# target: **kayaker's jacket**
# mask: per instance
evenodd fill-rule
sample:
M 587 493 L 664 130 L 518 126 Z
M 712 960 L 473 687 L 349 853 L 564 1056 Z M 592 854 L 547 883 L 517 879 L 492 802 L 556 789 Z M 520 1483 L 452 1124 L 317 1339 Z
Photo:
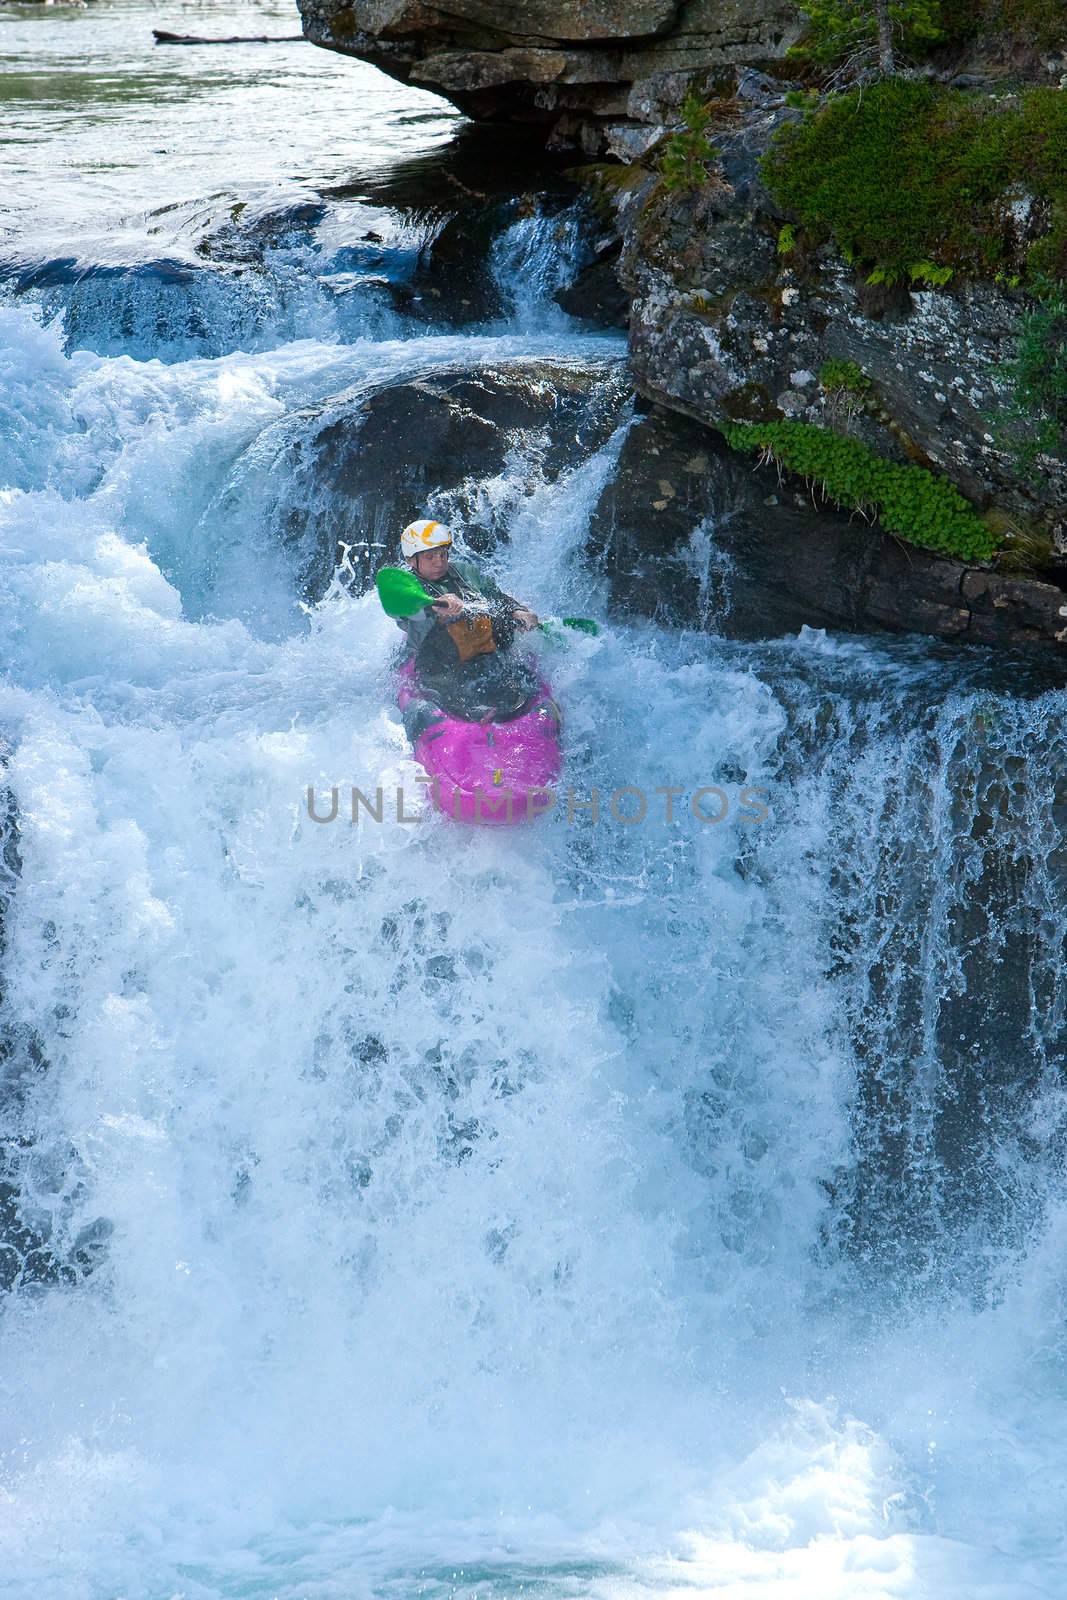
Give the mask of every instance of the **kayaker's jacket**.
M 513 631 L 512 614 L 521 604 L 503 592 L 493 579 L 482 573 L 473 562 L 457 560 L 450 562 L 442 579 L 432 583 L 420 578 L 423 588 L 434 597 L 455 594 L 464 602 L 464 616 L 451 623 L 445 623 L 428 608 L 411 618 L 396 620 L 407 636 L 407 656 L 414 659 L 420 675 L 436 675 L 456 667 L 473 657 L 491 653 L 510 644 Z

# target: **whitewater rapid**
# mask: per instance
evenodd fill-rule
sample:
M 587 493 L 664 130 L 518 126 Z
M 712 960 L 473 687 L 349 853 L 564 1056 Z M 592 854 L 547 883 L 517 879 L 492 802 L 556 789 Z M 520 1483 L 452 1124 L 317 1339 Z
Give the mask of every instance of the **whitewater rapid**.
M 628 426 L 619 341 L 571 324 L 550 297 L 582 249 L 575 218 L 504 217 L 489 258 L 499 304 L 469 328 L 403 312 L 369 276 L 330 299 L 352 215 L 334 209 L 267 253 L 256 293 L 224 274 L 183 298 L 167 275 L 20 280 L 0 308 L 0 749 L 5 787 L 0 1370 L 0 1595 L 11 1600 L 339 1600 L 343 1597 L 706 1594 L 774 1600 L 1009 1600 L 1065 1594 L 1062 695 L 979 653 L 819 634 L 743 646 L 723 637 L 731 579 L 708 524 L 694 529 L 690 564 L 707 606 L 703 634 L 612 616 L 609 583 L 585 544 Z M 566 784 L 602 812 L 556 810 L 531 829 L 467 831 L 437 819 L 315 823 L 306 794 L 420 787 L 392 694 L 396 631 L 343 563 L 320 595 L 305 591 L 306 546 L 278 530 L 327 515 L 289 451 L 321 408 L 459 365 L 498 370 L 550 358 L 587 372 L 612 419 L 603 441 L 556 478 L 529 438 L 462 499 L 503 534 L 493 573 L 542 613 L 596 616 L 601 635 L 537 645 L 565 714 Z M 360 129 L 345 64 L 295 46 L 275 56 L 274 100 L 247 52 L 207 91 L 196 77 L 108 114 L 147 146 L 187 138 L 183 93 L 254 97 L 260 131 L 275 115 L 304 163 L 325 138 L 307 79 L 319 69 L 346 115 L 349 166 L 444 147 L 448 113 L 393 84 Z M 605 799 L 620 788 L 681 793 L 671 823 L 659 798 L 639 826 L 617 822 Z M 18 24 L 63 30 L 59 80 L 96 16 Z M 223 7 L 234 32 L 289 16 L 281 3 Z M 149 10 L 130 1 L 100 23 L 122 47 Z M 708 785 L 728 797 L 722 822 L 702 822 L 687 801 Z M 204 188 L 233 179 L 222 141 L 208 138 Z M 28 180 L 25 238 L 55 245 Z M 191 209 L 198 172 L 191 149 L 171 174 Z M 374 214 L 402 242 L 424 222 Z M 736 802 L 745 785 L 767 797 L 762 819 Z M 32 121 L 46 151 L 70 136 Z M 164 6 L 178 32 L 202 12 Z M 202 314 L 226 294 L 232 321 Z

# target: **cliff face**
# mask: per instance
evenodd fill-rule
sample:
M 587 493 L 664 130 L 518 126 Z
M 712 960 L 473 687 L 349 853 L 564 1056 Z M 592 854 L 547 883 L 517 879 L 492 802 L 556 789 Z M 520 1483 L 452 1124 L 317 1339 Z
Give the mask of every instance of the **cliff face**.
M 600 226 L 599 259 L 559 299 L 572 314 L 630 326 L 631 373 L 640 395 L 665 411 L 633 435 L 648 444 L 645 465 L 629 460 L 627 492 L 598 517 L 597 541 L 611 554 L 616 593 L 623 603 L 652 603 L 627 573 L 667 573 L 698 517 L 711 517 L 763 599 L 781 589 L 778 623 L 901 628 L 975 642 L 1044 646 L 1059 654 L 1067 643 L 1067 439 L 1062 426 L 1063 294 L 1044 314 L 1044 389 L 1019 412 L 1018 350 L 1037 303 L 1022 285 L 1067 277 L 1067 197 L 1061 159 L 1067 103 L 1067 43 L 1004 65 L 986 53 L 987 78 L 942 72 L 915 168 L 968 116 L 1008 167 L 1008 179 L 982 200 L 946 168 L 934 185 L 941 210 L 903 266 L 885 268 L 878 251 L 894 252 L 891 229 L 850 249 L 830 222 L 810 225 L 770 192 L 764 158 L 784 128 L 811 126 L 811 93 L 788 95 L 779 61 L 801 32 L 798 9 L 779 0 L 489 0 L 298 0 L 309 38 L 444 94 L 473 118 L 533 124 L 548 141 L 615 159 L 583 168 Z M 866 162 L 859 208 L 884 217 L 888 182 L 906 234 L 911 222 L 897 192 L 910 167 L 894 133 L 885 154 Z M 715 459 L 706 505 L 682 467 L 672 477 L 689 488 L 660 493 L 672 427 L 682 456 Z M 728 451 L 717 436 L 705 453 L 692 447 L 684 417 L 763 455 L 753 483 L 753 458 Z M 688 91 L 707 109 L 703 139 L 685 139 Z M 756 524 L 774 538 L 760 560 Z M 669 524 L 684 507 L 684 531 Z
M 627 158 L 643 152 L 659 134 L 666 108 L 679 103 L 686 74 L 740 63 L 766 64 L 780 57 L 799 35 L 798 12 L 787 0 L 447 0 L 432 6 L 417 0 L 298 0 L 306 35 L 317 44 L 371 62 L 394 77 L 438 92 L 475 119 L 524 122 L 540 126 L 551 142 L 577 145 L 590 155 L 605 151 Z
M 794 420 L 858 440 L 887 461 L 917 464 L 948 478 L 998 533 L 1013 524 L 1037 534 L 1067 559 L 1067 453 L 1049 450 L 1032 463 L 1021 459 L 998 422 L 1011 404 L 1010 373 L 1029 297 L 1020 289 L 972 277 L 946 288 L 911 282 L 872 286 L 867 270 L 848 263 L 831 241 L 790 240 L 791 230 L 760 178 L 759 159 L 784 121 L 801 116 L 785 107 L 781 86 L 756 72 L 745 72 L 729 105 L 728 120 L 711 130 L 719 160 L 719 174 L 695 192 L 671 192 L 653 170 L 631 169 L 625 186 L 607 186 L 623 245 L 617 273 L 630 298 L 630 354 L 635 383 L 647 397 L 711 424 Z M 1028 207 L 1012 222 L 1019 236 L 1009 243 L 1019 256 L 1026 249 Z M 827 372 L 854 376 L 852 389 L 825 382 Z

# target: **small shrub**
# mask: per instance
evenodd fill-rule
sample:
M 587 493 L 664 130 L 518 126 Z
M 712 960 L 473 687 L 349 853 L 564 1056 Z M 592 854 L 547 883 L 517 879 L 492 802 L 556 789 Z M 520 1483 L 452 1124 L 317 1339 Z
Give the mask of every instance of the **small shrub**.
M 722 423 L 721 430 L 735 449 L 760 452 L 783 467 L 820 486 L 828 499 L 839 506 L 877 516 L 885 529 L 918 546 L 966 561 L 989 560 L 998 546 L 995 536 L 948 480 L 918 466 L 903 466 L 887 461 L 861 442 L 843 437 L 814 425 L 789 420 L 766 423 Z
M 909 56 L 921 56 L 941 43 L 962 41 L 984 35 L 1041 51 L 1052 51 L 1067 46 L 1067 15 L 1062 0 L 889 0 L 887 11 L 893 44 Z M 874 0 L 806 0 L 799 6 L 809 25 L 806 37 L 788 53 L 818 65 L 834 66 L 856 55 L 872 57 L 876 28 Z
M 680 109 L 685 127 L 667 140 L 660 163 L 660 171 L 664 185 L 669 190 L 690 191 L 700 188 L 707 181 L 708 167 L 718 154 L 707 138 L 706 131 L 712 115 L 711 108 L 691 89 L 686 96 Z
M 784 101 L 789 108 L 807 111 L 814 110 L 819 103 L 820 96 L 817 90 L 811 90 L 794 89 L 787 91 Z
M 777 252 L 781 255 L 787 255 L 795 249 L 797 241 L 796 231 L 793 225 L 787 223 L 780 229 L 777 240 Z

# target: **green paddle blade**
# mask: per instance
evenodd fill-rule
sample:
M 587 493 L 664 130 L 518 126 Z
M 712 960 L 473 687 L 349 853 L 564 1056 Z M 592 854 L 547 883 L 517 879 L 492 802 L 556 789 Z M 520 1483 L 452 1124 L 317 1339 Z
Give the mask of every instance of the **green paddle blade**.
M 380 600 L 387 615 L 394 618 L 405 618 L 414 616 L 426 606 L 433 603 L 433 597 L 427 593 L 413 572 L 391 567 L 384 567 L 377 574 L 376 583 Z
M 566 636 L 560 632 L 560 628 L 568 628 L 586 633 L 595 636 L 599 634 L 599 625 L 590 619 L 578 618 L 553 618 L 539 625 L 541 630 L 549 639 L 560 640 Z

